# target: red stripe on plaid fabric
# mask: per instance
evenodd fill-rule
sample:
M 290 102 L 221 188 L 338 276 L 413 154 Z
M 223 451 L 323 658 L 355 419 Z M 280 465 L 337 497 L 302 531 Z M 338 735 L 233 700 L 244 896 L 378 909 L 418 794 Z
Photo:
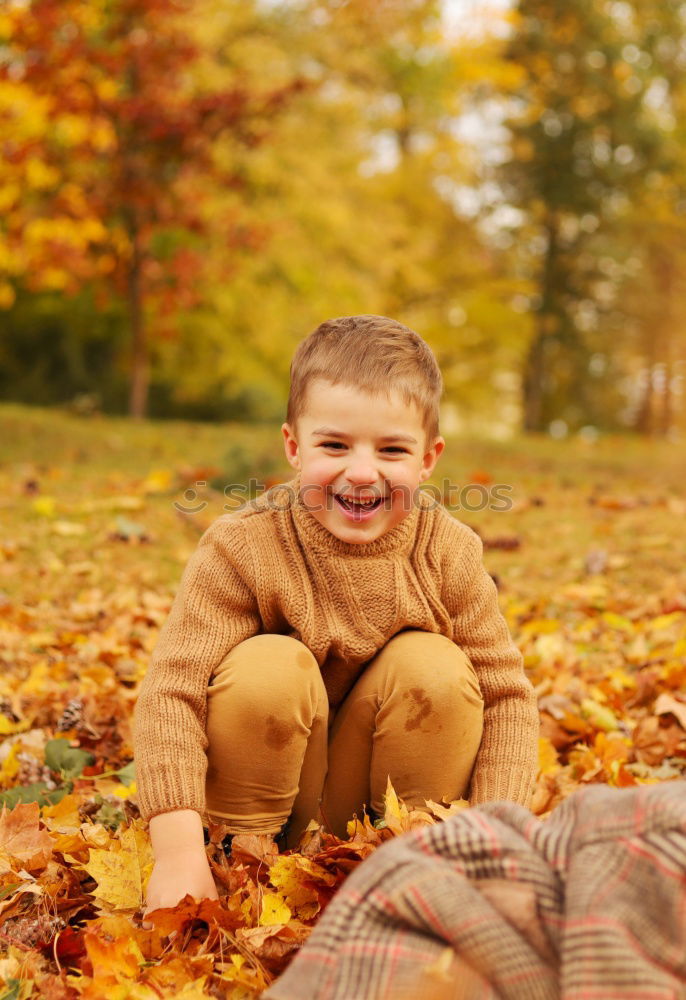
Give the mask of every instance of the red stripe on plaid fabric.
M 686 885 L 686 871 L 678 868 L 675 859 L 670 859 L 673 864 L 667 864 L 665 860 L 666 856 L 663 852 L 658 853 L 655 849 L 651 850 L 643 846 L 635 840 L 627 840 L 625 843 L 625 850 L 631 854 L 649 860 L 652 866 L 671 878 L 676 879 Z M 684 838 L 686 841 L 686 832 Z

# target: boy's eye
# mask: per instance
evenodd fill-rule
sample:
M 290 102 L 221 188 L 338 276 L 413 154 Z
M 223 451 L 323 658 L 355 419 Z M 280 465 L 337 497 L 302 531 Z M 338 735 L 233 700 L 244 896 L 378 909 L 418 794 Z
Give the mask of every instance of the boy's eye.
M 334 448 L 338 450 L 347 446 L 341 442 L 324 442 L 319 446 L 329 448 Z M 407 449 L 397 446 L 390 446 L 383 449 L 383 451 L 405 453 Z

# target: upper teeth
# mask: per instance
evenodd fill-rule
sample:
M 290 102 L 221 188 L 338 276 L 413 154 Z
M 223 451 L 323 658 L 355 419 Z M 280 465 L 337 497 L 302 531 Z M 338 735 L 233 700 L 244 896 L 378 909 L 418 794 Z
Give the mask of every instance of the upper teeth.
M 342 498 L 348 501 L 362 504 L 371 503 L 375 502 L 378 498 L 377 497 L 365 498 L 358 498 L 350 497 L 345 495 L 341 495 Z

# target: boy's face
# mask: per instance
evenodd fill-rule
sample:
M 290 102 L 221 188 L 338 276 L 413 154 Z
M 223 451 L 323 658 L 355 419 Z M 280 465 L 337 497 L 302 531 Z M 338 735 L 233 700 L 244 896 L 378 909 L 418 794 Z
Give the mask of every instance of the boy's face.
M 282 424 L 287 460 L 299 472 L 302 498 L 315 518 L 336 537 L 345 542 L 362 543 L 373 541 L 402 521 L 411 511 L 418 485 L 429 477 L 446 443 L 440 436 L 430 443 L 426 442 L 420 413 L 414 404 L 408 406 L 398 393 L 370 395 L 355 388 L 318 380 L 309 385 L 305 409 L 295 428 L 286 423 Z M 351 503 L 352 499 L 374 499 L 377 503 L 366 509 Z

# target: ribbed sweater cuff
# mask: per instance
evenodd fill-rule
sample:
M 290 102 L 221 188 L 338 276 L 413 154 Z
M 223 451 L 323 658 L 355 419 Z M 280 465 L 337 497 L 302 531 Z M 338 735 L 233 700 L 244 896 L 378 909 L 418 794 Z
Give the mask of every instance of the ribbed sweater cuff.
M 205 796 L 204 792 L 205 774 L 200 772 L 196 773 L 185 771 L 180 768 L 172 774 L 164 767 L 146 767 L 144 780 L 138 781 L 137 800 L 142 819 L 147 823 L 154 815 L 184 809 L 192 809 L 198 811 L 203 817 L 205 812 Z
M 479 805 L 487 802 L 512 801 L 529 809 L 535 788 L 536 776 L 536 767 L 526 764 L 518 767 L 514 765 L 505 773 L 501 769 L 491 768 L 483 768 L 473 773 L 470 789 L 470 805 Z

